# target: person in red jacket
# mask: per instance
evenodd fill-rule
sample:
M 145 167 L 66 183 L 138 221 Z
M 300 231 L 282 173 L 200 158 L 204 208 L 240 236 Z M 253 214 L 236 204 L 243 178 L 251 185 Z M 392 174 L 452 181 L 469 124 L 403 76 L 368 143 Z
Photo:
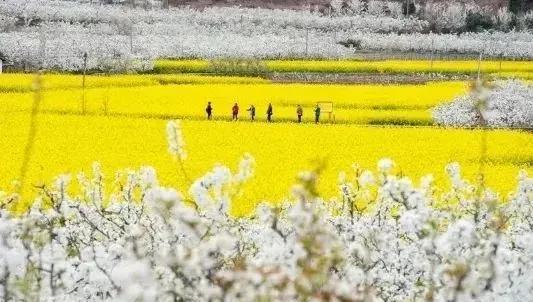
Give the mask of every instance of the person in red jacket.
M 237 103 L 236 102 L 232 108 L 232 120 L 234 120 L 234 121 L 238 120 L 239 107 Z

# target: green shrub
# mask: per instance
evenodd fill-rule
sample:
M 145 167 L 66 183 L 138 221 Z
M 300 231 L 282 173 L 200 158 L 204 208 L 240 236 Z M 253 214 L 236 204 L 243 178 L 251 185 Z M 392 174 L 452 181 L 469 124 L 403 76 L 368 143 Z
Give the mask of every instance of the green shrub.
M 349 48 L 358 49 L 356 50 L 362 49 L 362 42 L 361 40 L 351 39 L 346 39 L 348 40 L 339 41 L 338 43 L 343 46 Z
M 416 12 L 416 8 L 415 4 L 411 1 L 408 5 L 405 1 L 402 5 L 402 11 L 403 15 L 414 15 Z
M 484 14 L 480 12 L 475 12 L 469 11 L 467 14 L 465 22 L 465 30 L 469 32 L 474 32 L 486 30 L 490 29 L 494 27 L 494 25 L 493 21 L 489 15 Z
M 524 15 L 523 16 L 521 20 L 521 25 L 523 29 L 526 29 L 533 30 L 533 11 L 530 12 Z
M 519 14 L 525 11 L 525 5 L 527 0 L 509 0 L 509 11 L 513 12 L 511 13 Z

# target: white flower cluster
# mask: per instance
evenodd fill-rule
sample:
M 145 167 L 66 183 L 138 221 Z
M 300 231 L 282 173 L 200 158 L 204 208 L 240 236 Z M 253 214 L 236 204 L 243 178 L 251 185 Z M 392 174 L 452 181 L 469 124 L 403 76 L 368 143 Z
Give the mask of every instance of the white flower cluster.
M 403 34 L 357 33 L 350 36 L 350 40 L 359 41 L 362 49 L 369 50 L 426 53 L 432 53 L 472 55 L 481 54 L 486 57 L 495 58 L 515 58 L 520 59 L 533 58 L 533 33 L 529 32 L 484 32 L 480 33 L 448 34 L 425 34 L 421 33 Z
M 411 11 L 410 15 L 421 19 L 427 22 L 427 28 L 439 33 L 458 33 L 476 29 L 474 27 L 480 24 L 472 24 L 473 18 L 483 19 L 485 23 L 490 22 L 490 28 L 504 31 L 508 31 L 512 29 L 531 29 L 532 25 L 528 22 L 533 14 L 530 12 L 515 14 L 511 13 L 508 8 L 504 6 L 496 9 L 483 3 L 479 4 L 473 1 L 464 1 L 450 0 L 448 1 L 425 1 L 418 3 L 411 2 L 415 7 L 415 11 Z M 402 17 L 406 12 L 405 8 L 406 2 L 402 2 L 381 0 L 331 0 L 330 4 L 335 15 L 358 15 L 391 16 L 397 18 Z
M 102 5 L 72 1 L 42 0 L 5 0 L 0 3 L 0 56 L 5 57 L 9 63 L 29 70 L 35 68 L 54 69 L 74 71 L 82 69 L 112 71 L 140 71 L 153 69 L 153 60 L 160 57 L 183 58 L 195 57 L 204 58 L 228 57 L 233 58 L 340 58 L 357 56 L 357 52 L 340 44 L 351 45 L 347 41 L 357 40 L 363 50 L 421 51 L 452 52 L 471 54 L 482 51 L 489 56 L 513 58 L 533 58 L 533 38 L 531 33 L 526 32 L 466 34 L 462 35 L 430 35 L 420 33 L 428 30 L 428 22 L 412 17 L 407 18 L 398 13 L 386 15 L 381 13 L 372 14 L 372 5 L 366 13 L 325 16 L 315 12 L 286 10 L 249 9 L 232 7 L 220 8 L 209 8 L 199 11 L 188 8 L 133 8 L 121 5 Z
M 68 190 L 69 178 L 61 175 L 51 188 L 43 187 L 41 196 L 27 213 L 16 215 L 0 208 L 0 296 L 2 301 L 515 301 L 527 301 L 533 294 L 533 180 L 524 172 L 520 174 L 517 190 L 503 204 L 501 198 L 488 190 L 471 184 L 462 178 L 457 164 L 446 168 L 454 185 L 448 193 L 436 193 L 431 177 L 426 177 L 418 189 L 408 178 L 395 176 L 393 161 L 386 159 L 379 162 L 379 174 L 364 170 L 355 165 L 353 173 L 343 174 L 339 185 L 342 201 L 322 202 L 316 194 L 316 185 L 320 170 L 302 173 L 294 203 L 278 207 L 261 204 L 252 218 L 235 218 L 229 215 L 233 193 L 253 174 L 253 158 L 245 156 L 236 174 L 219 166 L 191 186 L 191 200 L 174 190 L 159 186 L 154 169 L 148 168 L 116 174 L 117 190 L 107 192 L 99 165 L 95 165 L 92 176 L 78 175 L 83 194 L 72 197 Z M 440 210 L 431 205 L 446 205 L 447 210 Z M 1 201 L 10 200 L 8 195 L 0 193 Z
M 182 130 L 181 125 L 181 121 L 177 120 L 173 121 L 167 123 L 167 141 L 169 146 L 168 150 L 170 154 L 180 160 L 185 160 L 187 156 L 187 153 L 185 149 L 185 142 L 183 138 Z
M 367 16 L 329 18 L 315 13 L 299 11 L 232 8 L 210 8 L 201 12 L 189 8 L 147 9 L 52 0 L 8 0 L 0 3 L 0 53 L 12 63 L 27 68 L 40 68 L 70 70 L 81 70 L 84 64 L 84 53 L 88 54 L 87 69 L 116 70 L 145 70 L 151 68 L 150 60 L 160 57 L 200 57 L 204 58 L 223 57 L 301 57 L 307 55 L 311 57 L 336 57 L 349 55 L 350 51 L 337 43 L 343 32 L 356 30 L 367 32 L 393 32 L 416 31 L 423 29 L 424 22 L 412 19 L 386 17 L 378 18 Z M 308 46 L 306 52 L 306 38 Z
M 525 128 L 529 129 L 533 128 L 533 87 L 525 83 L 518 80 L 509 80 L 507 81 L 499 81 L 494 84 L 494 88 L 484 92 L 482 97 L 478 93 L 474 92 L 466 96 L 459 97 L 452 102 L 438 106 L 433 111 L 433 118 L 437 124 L 449 126 L 464 126 L 469 127 L 480 126 L 484 126 L 500 128 Z

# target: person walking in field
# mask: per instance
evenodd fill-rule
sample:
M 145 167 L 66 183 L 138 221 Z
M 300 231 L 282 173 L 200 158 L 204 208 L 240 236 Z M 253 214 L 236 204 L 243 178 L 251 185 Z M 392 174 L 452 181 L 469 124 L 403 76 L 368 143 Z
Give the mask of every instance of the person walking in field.
M 207 119 L 210 120 L 212 119 L 212 114 L 213 108 L 210 101 L 209 103 L 208 101 L 208 104 L 205 110 L 207 115 Z
M 317 104 L 314 111 L 315 111 L 315 123 L 318 124 L 320 119 L 321 109 L 319 105 Z
M 237 121 L 238 120 L 239 108 L 238 104 L 236 102 L 232 108 L 232 119 L 233 121 Z
M 268 122 L 272 122 L 273 108 L 270 102 L 269 104 L 266 114 L 267 112 L 267 120 Z
M 301 123 L 302 122 L 303 110 L 303 109 L 300 104 L 299 106 L 298 104 L 296 112 L 297 114 L 298 119 L 298 123 Z
M 250 105 L 250 106 L 251 107 L 246 110 L 250 112 L 251 121 L 254 121 L 255 120 L 256 110 L 255 106 L 254 105 Z

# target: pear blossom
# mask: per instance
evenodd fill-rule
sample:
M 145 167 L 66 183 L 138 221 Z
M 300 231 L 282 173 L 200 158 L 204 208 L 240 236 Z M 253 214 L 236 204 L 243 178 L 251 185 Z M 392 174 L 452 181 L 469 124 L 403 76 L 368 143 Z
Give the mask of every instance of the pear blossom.
M 372 171 L 364 171 L 351 181 L 347 175 L 338 190 L 372 206 L 356 215 L 327 204 L 336 202 L 322 200 L 315 189 L 319 171 L 309 171 L 300 175 L 296 199 L 275 207 L 263 202 L 253 217 L 232 217 L 228 212 L 236 191 L 243 190 L 243 181 L 253 176 L 252 157 L 246 154 L 236 173 L 220 165 L 193 183 L 190 190 L 195 205 L 177 189 L 161 187 L 154 170 L 148 167 L 116 173 L 116 177 L 129 179 L 128 184 L 119 188 L 120 192 L 105 191 L 101 179 L 105 178 L 99 165 L 95 165 L 94 178 L 79 177 L 80 195 L 88 201 L 80 204 L 79 196 L 59 193 L 68 191 L 67 175 L 59 177 L 54 186 L 45 189 L 52 207 L 36 202 L 29 212 L 14 216 L 5 210 L 0 210 L 0 292 L 7 301 L 27 300 L 37 297 L 59 301 L 129 301 L 134 300 L 153 301 L 179 299 L 196 301 L 215 300 L 251 300 L 266 299 L 292 301 L 306 299 L 315 301 L 338 300 L 373 301 L 402 301 L 429 294 L 437 301 L 455 300 L 460 301 L 495 301 L 525 299 L 531 295 L 533 266 L 531 217 L 533 212 L 533 182 L 526 172 L 520 172 L 517 188 L 503 204 L 493 202 L 493 193 L 489 191 L 480 195 L 484 202 L 474 207 L 469 182 L 463 179 L 458 164 L 448 165 L 449 178 L 456 184 L 448 193 L 428 189 L 433 179 L 427 178 L 419 188 L 409 179 L 395 175 L 390 169 L 394 164 L 389 158 L 380 163 L 381 172 L 388 171 L 386 182 L 372 183 Z M 433 207 L 451 196 L 462 200 L 450 210 Z M 142 191 L 128 202 L 112 196 L 123 196 L 133 189 Z M 375 186 L 375 194 L 362 194 Z M 16 284 L 23 279 L 26 290 Z
M 186 159 L 187 155 L 185 148 L 185 143 L 182 134 L 181 121 L 171 121 L 167 123 L 167 133 L 168 149 L 170 154 L 174 156 L 181 161 Z
M 439 124 L 449 126 L 464 126 L 468 127 L 479 126 L 487 126 L 497 128 L 529 128 L 533 127 L 533 88 L 532 86 L 517 80 L 509 80 L 495 82 L 495 88 L 491 90 L 483 89 L 482 93 L 474 92 L 469 95 L 456 98 L 453 102 L 444 104 L 437 107 L 433 110 L 433 119 Z M 481 98 L 485 103 L 481 111 L 479 110 L 478 102 Z M 484 122 L 480 122 L 482 117 Z

